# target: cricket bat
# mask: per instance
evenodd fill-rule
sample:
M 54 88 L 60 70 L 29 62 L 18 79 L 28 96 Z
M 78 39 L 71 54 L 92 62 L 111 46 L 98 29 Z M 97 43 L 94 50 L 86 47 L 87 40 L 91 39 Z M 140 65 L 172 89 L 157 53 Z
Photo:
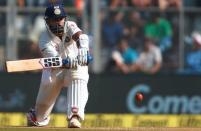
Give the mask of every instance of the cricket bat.
M 17 72 L 26 71 L 39 70 L 51 68 L 60 68 L 64 67 L 65 64 L 69 64 L 68 63 L 67 59 L 63 59 L 60 57 L 49 57 L 45 58 L 29 59 L 22 60 L 8 61 L 6 63 L 7 72 Z M 87 64 L 88 64 L 93 60 L 92 56 L 88 55 L 87 58 Z
M 31 59 L 19 60 L 11 61 L 7 61 L 6 64 L 7 72 L 19 72 L 24 71 L 39 70 L 47 68 L 55 68 L 62 67 L 63 65 L 63 61 L 61 57 L 49 57 L 47 58 L 43 58 Z

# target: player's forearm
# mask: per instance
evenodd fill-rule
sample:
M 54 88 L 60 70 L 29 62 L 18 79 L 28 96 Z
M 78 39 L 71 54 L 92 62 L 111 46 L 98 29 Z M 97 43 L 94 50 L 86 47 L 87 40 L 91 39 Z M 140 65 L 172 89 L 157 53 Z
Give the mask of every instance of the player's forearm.
M 161 63 L 157 63 L 152 69 L 151 67 L 150 73 L 153 74 L 159 71 L 161 67 Z
M 129 69 L 127 65 L 123 63 L 116 61 L 115 64 L 116 62 L 116 67 L 122 72 L 125 74 L 127 74 L 129 71 Z
M 82 31 L 79 31 L 73 35 L 72 38 L 74 41 L 78 41 L 79 39 L 79 37 L 82 33 Z
M 84 48 L 88 49 L 89 47 L 89 40 L 88 35 L 84 34 L 80 31 L 76 33 L 72 36 L 72 38 L 76 43 L 78 48 Z
M 136 63 L 135 63 L 131 65 L 130 68 L 131 72 L 134 72 L 142 70 L 140 69 L 140 65 L 139 65 Z

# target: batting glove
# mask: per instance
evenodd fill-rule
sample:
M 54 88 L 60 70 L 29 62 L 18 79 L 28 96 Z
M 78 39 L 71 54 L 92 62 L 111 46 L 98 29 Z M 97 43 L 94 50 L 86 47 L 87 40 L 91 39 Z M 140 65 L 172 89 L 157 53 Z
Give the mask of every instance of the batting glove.
M 81 48 L 79 49 L 78 50 L 78 61 L 79 65 L 83 66 L 87 65 L 87 62 L 88 50 L 87 48 Z
M 78 60 L 76 58 L 72 58 L 68 56 L 67 58 L 62 61 L 63 62 L 63 66 L 66 68 L 71 69 L 76 69 L 78 65 Z
M 77 40 L 78 48 L 78 61 L 79 65 L 83 66 L 87 65 L 87 57 L 89 49 L 89 39 L 87 35 L 85 34 L 81 34 L 79 37 L 78 42 Z

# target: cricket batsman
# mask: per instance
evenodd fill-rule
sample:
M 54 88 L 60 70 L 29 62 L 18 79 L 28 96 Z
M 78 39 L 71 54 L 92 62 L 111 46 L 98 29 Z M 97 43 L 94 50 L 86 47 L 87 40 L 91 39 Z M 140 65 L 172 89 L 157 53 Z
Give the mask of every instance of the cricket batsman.
M 50 5 L 46 8 L 44 17 L 47 29 L 40 37 L 39 42 L 39 46 L 44 58 L 45 57 L 51 57 L 60 56 L 63 58 L 68 60 L 69 62 L 65 64 L 64 68 L 60 69 L 44 69 L 42 72 L 41 82 L 38 94 L 36 101 L 35 107 L 30 110 L 27 114 L 28 126 L 44 126 L 48 125 L 50 118 L 49 116 L 51 112 L 57 98 L 60 92 L 63 87 L 67 87 L 67 120 L 69 128 L 81 128 L 81 123 L 84 119 L 85 106 L 87 102 L 88 98 L 88 90 L 87 86 L 89 77 L 88 72 L 87 60 L 87 56 L 89 49 L 89 43 L 88 36 L 82 33 L 81 29 L 77 26 L 75 22 L 67 20 L 68 18 L 63 6 L 61 3 L 60 3 Z

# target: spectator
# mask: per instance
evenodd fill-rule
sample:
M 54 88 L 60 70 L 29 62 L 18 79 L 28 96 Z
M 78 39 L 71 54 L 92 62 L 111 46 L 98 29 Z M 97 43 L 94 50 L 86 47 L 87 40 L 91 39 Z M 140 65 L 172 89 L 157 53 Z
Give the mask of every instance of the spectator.
M 25 7 L 25 0 L 17 0 L 17 5 L 21 8 Z
M 125 23 L 131 26 L 133 25 L 139 27 L 140 28 L 144 26 L 144 22 L 139 11 L 133 11 L 129 12 L 128 18 L 125 20 Z
M 143 42 L 143 35 L 144 37 L 143 31 L 144 25 L 144 21 L 141 17 L 140 13 L 137 11 L 133 11 L 129 13 L 128 18 L 125 18 L 125 23 L 126 27 L 124 29 L 124 34 L 128 36 L 129 45 L 133 48 L 138 49 L 140 49 Z
M 148 7 L 152 5 L 152 0 L 129 0 L 131 1 L 131 5 L 136 7 L 143 8 Z
M 138 54 L 137 51 L 136 51 L 130 47 L 129 47 L 127 39 L 123 38 L 122 38 L 117 46 L 117 50 L 116 48 L 112 53 L 112 59 L 110 63 L 109 62 L 110 66 L 109 64 L 110 69 L 114 69 L 116 71 L 120 71 L 126 74 L 129 73 L 129 67 L 136 62 L 137 58 L 138 58 Z
M 126 0 L 112 0 L 110 1 L 109 2 L 109 6 L 111 9 L 115 9 L 119 7 L 128 7 L 128 1 Z
M 178 9 L 180 9 L 182 4 L 182 1 L 180 0 L 158 0 L 159 7 L 161 10 L 165 10 L 170 7 L 174 7 Z
M 112 48 L 115 47 L 116 43 L 118 43 L 120 37 L 121 38 L 123 35 L 123 22 L 122 24 L 123 13 L 121 12 L 116 12 L 112 11 L 109 16 L 110 17 L 106 17 L 106 18 L 103 22 L 102 33 L 103 33 L 102 37 L 103 35 L 103 43 L 104 43 L 106 47 Z
M 193 50 L 188 53 L 186 59 L 187 66 L 187 70 L 189 70 L 193 72 L 201 72 L 201 37 L 200 33 L 196 32 L 195 31 L 192 35 L 193 49 Z
M 131 68 L 131 70 L 135 72 L 138 71 L 150 74 L 154 74 L 158 72 L 160 70 L 162 63 L 162 57 L 161 53 L 160 48 L 156 46 L 153 40 L 149 38 L 146 38 L 145 41 L 144 45 L 144 49 L 140 54 L 139 58 L 137 59 L 136 64 L 133 64 Z
M 151 20 L 145 25 L 144 29 L 145 33 L 145 37 L 148 37 L 153 39 L 156 40 L 156 41 L 162 52 L 166 51 L 168 49 L 172 46 L 172 33 L 173 33 L 171 25 L 169 21 L 164 18 L 160 17 L 158 13 L 154 13 L 151 17 Z

